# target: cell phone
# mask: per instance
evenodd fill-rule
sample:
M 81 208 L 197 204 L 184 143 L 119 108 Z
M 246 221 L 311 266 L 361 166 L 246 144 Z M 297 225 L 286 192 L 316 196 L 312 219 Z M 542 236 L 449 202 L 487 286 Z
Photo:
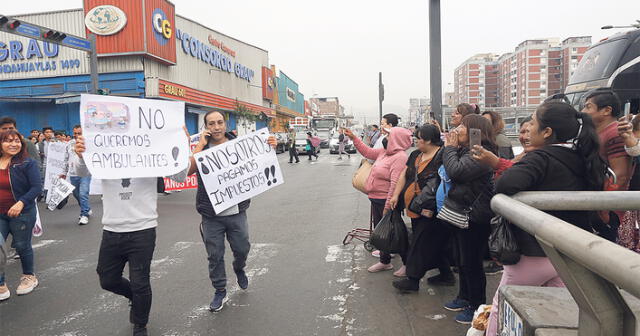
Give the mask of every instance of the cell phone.
M 627 102 L 624 106 L 624 116 L 626 121 L 629 121 L 630 109 L 630 102 Z
M 481 146 L 481 133 L 480 129 L 469 128 L 469 143 L 470 149 L 473 149 L 475 145 Z

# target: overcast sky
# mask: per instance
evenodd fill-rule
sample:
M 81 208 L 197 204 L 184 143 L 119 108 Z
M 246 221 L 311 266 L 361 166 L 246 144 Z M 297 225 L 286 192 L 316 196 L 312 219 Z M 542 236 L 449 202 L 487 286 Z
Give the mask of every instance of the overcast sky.
M 405 115 L 410 97 L 429 97 L 428 16 L 428 0 L 334 0 L 312 1 L 288 0 L 248 0 L 226 1 L 173 0 L 177 13 L 224 33 L 269 51 L 269 61 L 297 81 L 306 98 L 313 96 L 338 96 L 348 112 L 352 112 L 359 119 L 366 115 L 369 120 L 377 115 L 377 90 L 378 72 L 382 71 L 385 90 L 384 111 Z M 627 25 L 640 18 L 640 0 L 588 0 L 572 1 L 550 0 L 527 1 L 513 0 L 443 0 L 441 6 L 443 91 L 452 90 L 454 68 L 475 53 L 495 52 L 499 54 L 511 51 L 523 40 L 544 37 L 558 37 L 562 39 L 571 36 L 592 35 L 595 42 L 620 30 L 599 30 L 602 25 Z M 7 15 L 82 7 L 82 0 L 28 0 L 28 7 L 21 1 L 3 1 L 0 13 Z

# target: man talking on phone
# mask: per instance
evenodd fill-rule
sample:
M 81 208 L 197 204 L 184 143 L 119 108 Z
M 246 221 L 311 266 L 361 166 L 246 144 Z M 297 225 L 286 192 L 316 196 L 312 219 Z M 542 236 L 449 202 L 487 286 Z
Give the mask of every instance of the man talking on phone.
M 219 213 L 216 213 L 211 203 L 200 173 L 197 168 L 195 160 L 192 155 L 189 175 L 197 173 L 198 187 L 196 197 L 196 208 L 202 217 L 200 231 L 208 257 L 209 265 L 209 276 L 215 291 L 214 296 L 209 307 L 210 311 L 217 312 L 221 310 L 228 299 L 226 289 L 227 280 L 224 262 L 225 245 L 224 240 L 226 236 L 234 256 L 233 269 L 237 279 L 238 286 L 244 290 L 248 288 L 248 279 L 244 270 L 250 247 L 248 227 L 246 211 L 250 204 L 250 198 Z M 211 111 L 204 115 L 205 128 L 201 134 L 200 141 L 192 152 L 195 154 L 228 141 L 237 138 L 231 133 L 226 131 L 226 118 L 220 111 Z M 275 148 L 277 144 L 275 137 L 269 137 L 269 144 Z

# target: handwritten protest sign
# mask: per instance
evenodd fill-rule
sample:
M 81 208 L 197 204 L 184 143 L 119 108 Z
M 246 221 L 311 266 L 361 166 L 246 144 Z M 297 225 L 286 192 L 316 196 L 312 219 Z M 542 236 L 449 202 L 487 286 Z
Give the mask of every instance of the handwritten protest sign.
M 72 193 L 75 188 L 72 184 L 65 180 L 58 177 L 52 184 L 51 188 L 48 192 L 48 199 L 47 204 L 49 210 L 54 211 L 59 204 L 67 197 Z
M 241 202 L 266 191 L 284 182 L 281 170 L 278 163 L 275 151 L 267 142 L 269 135 L 267 127 L 226 142 L 194 155 L 202 179 L 210 200 L 215 211 L 219 213 Z
M 46 163 L 46 167 L 44 183 L 44 190 L 50 190 L 52 185 L 55 181 L 59 179 L 59 176 L 66 173 L 65 159 L 67 148 L 67 144 L 62 142 L 52 142 L 47 145 Z M 49 194 L 47 194 L 47 203 L 49 200 Z
M 193 174 L 188 176 L 184 182 L 177 182 L 172 180 L 168 177 L 164 177 L 165 187 L 165 191 L 173 191 L 189 189 L 197 189 L 198 184 L 197 183 L 197 178 L 195 174 Z M 191 153 L 197 145 L 200 140 L 200 134 L 195 134 L 190 137 L 190 147 Z
M 184 132 L 184 102 L 172 102 L 168 101 L 82 94 L 81 98 L 80 115 L 86 149 L 84 160 L 93 177 L 99 179 L 111 179 L 167 176 L 175 174 L 187 168 L 189 154 L 189 145 Z

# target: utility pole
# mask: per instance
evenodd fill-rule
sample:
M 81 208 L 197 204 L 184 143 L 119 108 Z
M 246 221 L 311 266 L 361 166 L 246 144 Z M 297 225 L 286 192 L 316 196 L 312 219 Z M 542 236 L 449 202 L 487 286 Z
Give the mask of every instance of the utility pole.
M 382 82 L 382 72 L 379 72 L 379 119 L 377 120 L 382 120 L 382 103 L 384 100 L 384 86 Z
M 431 108 L 434 114 L 436 120 L 443 118 L 442 103 L 442 85 L 441 62 L 441 34 L 440 11 L 440 0 L 429 0 L 429 39 L 430 61 L 430 88 Z

